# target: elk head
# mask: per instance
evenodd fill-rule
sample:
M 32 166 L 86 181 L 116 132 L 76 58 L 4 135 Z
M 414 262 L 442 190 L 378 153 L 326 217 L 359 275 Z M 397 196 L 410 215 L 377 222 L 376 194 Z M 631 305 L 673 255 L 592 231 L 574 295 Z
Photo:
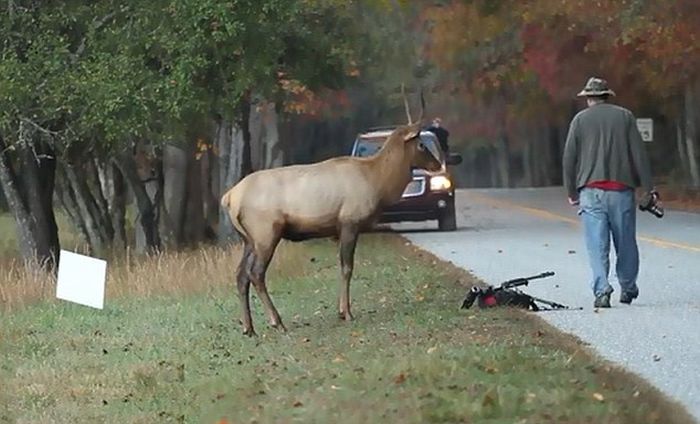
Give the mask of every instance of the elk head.
M 437 148 L 432 144 L 425 144 L 420 138 L 420 133 L 423 126 L 422 123 L 425 107 L 425 103 L 422 88 L 420 93 L 421 105 L 421 110 L 420 115 L 417 121 L 413 123 L 403 84 L 401 88 L 408 121 L 408 125 L 399 129 L 401 137 L 403 138 L 405 145 L 405 151 L 409 156 L 412 167 L 416 168 L 425 169 L 431 172 L 440 171 L 443 167 L 439 152 L 434 150 Z

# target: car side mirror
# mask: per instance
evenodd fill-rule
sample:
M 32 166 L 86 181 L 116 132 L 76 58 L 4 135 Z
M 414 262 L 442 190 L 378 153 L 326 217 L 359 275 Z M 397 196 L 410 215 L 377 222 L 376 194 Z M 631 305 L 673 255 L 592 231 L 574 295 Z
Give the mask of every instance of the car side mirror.
M 446 158 L 446 164 L 449 165 L 458 165 L 462 163 L 462 158 L 461 154 L 457 153 L 449 153 L 447 157 Z

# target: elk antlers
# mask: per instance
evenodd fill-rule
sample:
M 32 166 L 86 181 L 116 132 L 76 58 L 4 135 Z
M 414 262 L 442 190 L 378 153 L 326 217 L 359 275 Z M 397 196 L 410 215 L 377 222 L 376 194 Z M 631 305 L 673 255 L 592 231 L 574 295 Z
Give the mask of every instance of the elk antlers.
M 411 125 L 413 123 L 407 98 L 405 92 L 405 88 L 403 82 L 401 85 L 401 90 L 404 101 L 405 110 L 408 120 L 408 125 Z M 423 90 L 422 86 L 420 92 L 421 106 L 421 110 L 419 118 L 416 122 L 421 122 L 423 118 L 425 109 L 425 102 L 424 97 Z

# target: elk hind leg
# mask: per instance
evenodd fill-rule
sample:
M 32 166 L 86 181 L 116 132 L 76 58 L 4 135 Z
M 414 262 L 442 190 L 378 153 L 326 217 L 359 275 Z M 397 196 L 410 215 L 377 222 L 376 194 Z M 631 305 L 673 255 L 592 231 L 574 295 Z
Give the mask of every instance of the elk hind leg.
M 274 235 L 267 243 L 261 244 L 260 248 L 255 252 L 250 277 L 261 300 L 268 314 L 270 325 L 275 328 L 286 331 L 286 329 L 279 314 L 272 301 L 267 290 L 265 278 L 266 273 L 275 250 L 280 240 L 280 235 Z
M 254 257 L 252 247 L 247 241 L 244 246 L 244 250 L 237 272 L 237 288 L 242 310 L 243 335 L 252 336 L 256 335 L 253 327 L 250 306 L 249 291 L 251 282 L 250 277 L 250 270 Z

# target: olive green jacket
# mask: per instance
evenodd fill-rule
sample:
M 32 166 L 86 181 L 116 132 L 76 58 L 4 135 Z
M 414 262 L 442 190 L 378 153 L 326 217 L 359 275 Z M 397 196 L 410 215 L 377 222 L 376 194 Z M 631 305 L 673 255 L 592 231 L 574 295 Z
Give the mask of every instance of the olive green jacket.
M 587 108 L 577 114 L 570 123 L 563 156 L 563 181 L 569 197 L 574 200 L 578 199 L 578 191 L 590 182 L 600 180 L 610 180 L 619 182 L 631 187 L 641 187 L 648 192 L 653 189 L 649 160 L 633 114 L 625 108 L 607 103 L 601 103 Z

